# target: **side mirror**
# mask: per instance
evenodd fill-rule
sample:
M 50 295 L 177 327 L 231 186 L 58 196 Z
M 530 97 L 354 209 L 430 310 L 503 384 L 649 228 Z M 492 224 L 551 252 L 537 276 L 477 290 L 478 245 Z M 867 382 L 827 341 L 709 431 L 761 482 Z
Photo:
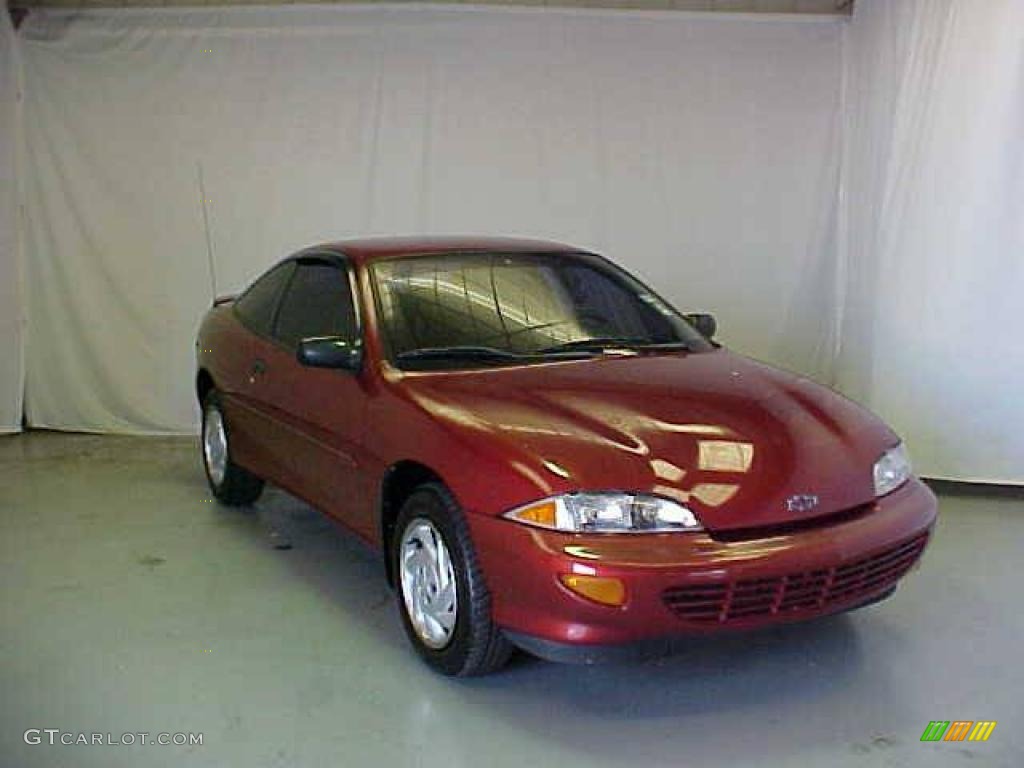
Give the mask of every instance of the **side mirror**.
M 299 344 L 296 355 L 299 363 L 310 367 L 340 369 L 355 373 L 360 369 L 362 361 L 362 349 L 360 344 L 340 337 L 305 338 Z
M 711 314 L 697 313 L 685 315 L 686 319 L 691 323 L 700 334 L 709 340 L 713 338 L 717 330 L 717 324 L 715 319 Z

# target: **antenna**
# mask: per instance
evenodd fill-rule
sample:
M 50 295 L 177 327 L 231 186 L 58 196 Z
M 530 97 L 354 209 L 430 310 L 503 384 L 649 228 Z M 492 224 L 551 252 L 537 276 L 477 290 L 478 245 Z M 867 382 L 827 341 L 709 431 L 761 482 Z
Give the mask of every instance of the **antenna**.
M 211 304 L 217 301 L 217 291 L 213 249 L 211 232 L 208 215 L 206 194 L 204 180 L 203 170 L 201 161 L 197 161 L 197 178 L 201 201 L 204 226 L 207 249 L 209 274 L 211 287 Z

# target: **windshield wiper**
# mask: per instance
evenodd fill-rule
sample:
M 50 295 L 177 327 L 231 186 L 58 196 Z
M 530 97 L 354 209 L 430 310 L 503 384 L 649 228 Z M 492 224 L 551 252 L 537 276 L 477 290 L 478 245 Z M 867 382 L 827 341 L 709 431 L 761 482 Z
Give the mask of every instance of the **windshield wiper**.
M 396 360 L 403 361 L 458 360 L 481 361 L 502 361 L 523 359 L 521 355 L 508 351 L 490 347 L 463 345 L 464 346 L 430 347 L 414 349 L 396 354 Z
M 577 350 L 582 351 L 599 351 L 604 349 L 615 348 L 635 350 L 658 349 L 692 351 L 691 347 L 684 341 L 657 342 L 642 338 L 620 337 L 594 337 L 566 342 L 539 350 L 538 354 L 550 354 Z
M 571 348 L 546 352 L 517 353 L 487 346 L 457 345 L 453 346 L 418 348 L 399 353 L 395 357 L 397 362 L 464 361 L 488 363 L 536 361 L 553 357 L 570 360 L 593 357 L 594 352 L 590 350 L 575 350 Z

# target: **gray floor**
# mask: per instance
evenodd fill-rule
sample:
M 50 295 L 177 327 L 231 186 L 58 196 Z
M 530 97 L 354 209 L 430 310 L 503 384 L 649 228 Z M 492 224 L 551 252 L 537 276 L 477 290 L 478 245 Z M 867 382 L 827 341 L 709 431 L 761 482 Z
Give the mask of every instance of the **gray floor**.
M 687 654 L 641 665 L 588 668 L 560 666 L 523 658 L 498 677 L 457 682 L 433 675 L 407 650 L 377 557 L 305 505 L 277 491 L 263 497 L 254 513 L 222 509 L 210 501 L 191 440 L 102 437 L 37 433 L 0 439 L 0 766 L 423 766 L 781 765 L 826 766 L 1024 765 L 1021 646 L 1024 632 L 1021 555 L 1024 550 L 1024 495 L 944 491 L 940 528 L 923 564 L 890 601 L 848 616 L 750 635 L 695 642 Z M 56 728 L 68 733 L 202 732 L 203 746 L 25 745 L 22 734 L 29 728 Z M 928 720 L 998 720 L 987 744 L 919 743 Z

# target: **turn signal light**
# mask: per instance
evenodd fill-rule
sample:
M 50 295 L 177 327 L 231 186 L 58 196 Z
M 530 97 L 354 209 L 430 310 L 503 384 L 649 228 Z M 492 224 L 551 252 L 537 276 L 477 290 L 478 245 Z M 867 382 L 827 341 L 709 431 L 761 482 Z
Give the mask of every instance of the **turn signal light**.
M 575 593 L 591 601 L 610 606 L 622 606 L 625 602 L 625 587 L 621 580 L 611 577 L 605 577 L 574 574 L 565 574 L 560 576 L 561 582 L 569 589 Z
M 515 516 L 517 520 L 548 528 L 556 528 L 557 507 L 554 500 L 549 500 L 518 510 Z

